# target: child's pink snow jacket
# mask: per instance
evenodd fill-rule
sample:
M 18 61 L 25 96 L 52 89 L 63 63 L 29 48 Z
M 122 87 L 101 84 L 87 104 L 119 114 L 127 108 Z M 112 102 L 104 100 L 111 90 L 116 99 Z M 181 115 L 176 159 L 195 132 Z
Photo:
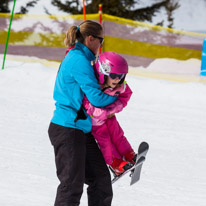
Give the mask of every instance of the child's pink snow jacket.
M 105 120 L 106 120 L 108 115 L 122 111 L 123 109 L 127 104 L 132 94 L 132 92 L 128 84 L 124 83 L 119 87 L 114 89 L 110 88 L 106 88 L 103 92 L 112 96 L 118 96 L 118 99 L 113 103 L 103 108 L 99 108 L 95 107 L 88 101 L 86 97 L 84 98 L 83 103 L 84 106 L 87 110 L 87 114 L 91 116 L 92 120 L 92 125 L 94 126 L 98 126 L 104 124 Z
M 118 99 L 113 103 L 103 108 L 97 108 L 91 105 L 85 97 L 83 103 L 86 109 L 88 114 L 91 115 L 92 121 L 92 133 L 95 139 L 96 139 L 104 157 L 106 164 L 111 165 L 115 158 L 121 159 L 126 153 L 133 151 L 133 150 L 130 144 L 127 140 L 122 129 L 119 124 L 115 116 L 111 117 L 112 118 L 107 118 L 108 115 L 120 112 L 127 104 L 132 94 L 131 90 L 127 84 L 122 84 L 121 87 L 115 89 L 107 88 L 104 92 L 113 96 L 118 96 Z

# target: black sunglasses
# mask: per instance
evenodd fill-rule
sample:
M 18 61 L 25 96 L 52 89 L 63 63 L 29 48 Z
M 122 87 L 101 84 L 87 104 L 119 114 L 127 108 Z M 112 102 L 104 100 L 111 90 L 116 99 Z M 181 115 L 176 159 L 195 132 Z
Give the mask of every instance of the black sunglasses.
M 104 38 L 94 35 L 92 35 L 93 37 L 99 39 L 100 40 L 100 44 L 102 44 L 104 42 Z

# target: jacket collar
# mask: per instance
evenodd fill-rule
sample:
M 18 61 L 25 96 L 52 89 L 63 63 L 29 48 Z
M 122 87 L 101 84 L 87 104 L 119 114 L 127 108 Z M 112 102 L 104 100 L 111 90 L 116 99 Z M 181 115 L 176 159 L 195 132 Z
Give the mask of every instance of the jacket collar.
M 96 57 L 95 56 L 91 50 L 83 44 L 79 42 L 78 41 L 75 45 L 75 49 L 79 49 L 83 51 L 83 52 L 89 60 L 90 61 L 94 61 Z

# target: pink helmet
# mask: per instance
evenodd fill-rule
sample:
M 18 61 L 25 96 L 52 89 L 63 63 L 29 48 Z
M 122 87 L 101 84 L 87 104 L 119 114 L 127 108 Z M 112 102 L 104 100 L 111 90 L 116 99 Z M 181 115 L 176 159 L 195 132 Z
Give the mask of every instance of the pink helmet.
M 97 75 L 98 80 L 99 78 L 100 84 L 103 84 L 105 80 L 105 75 L 108 76 L 113 73 L 116 74 L 125 74 L 124 77 L 128 72 L 128 65 L 126 61 L 123 57 L 118 54 L 114 52 L 103 52 L 97 59 L 97 61 L 95 65 L 95 68 Z M 123 79 L 122 82 L 124 81 Z

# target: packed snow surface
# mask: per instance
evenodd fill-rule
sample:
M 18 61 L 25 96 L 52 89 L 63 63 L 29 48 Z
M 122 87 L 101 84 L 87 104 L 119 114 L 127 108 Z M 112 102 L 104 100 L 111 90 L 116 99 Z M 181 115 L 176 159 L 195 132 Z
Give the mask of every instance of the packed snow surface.
M 150 149 L 143 167 L 140 181 L 133 186 L 129 186 L 129 177 L 126 176 L 113 185 L 114 197 L 112 206 L 126 205 L 131 206 L 141 205 L 148 206 L 205 206 L 206 200 L 206 174 L 206 135 L 206 84 L 197 82 L 183 83 L 127 75 L 127 81 L 133 91 L 132 97 L 128 105 L 117 117 L 125 132 L 126 136 L 136 151 L 141 141 L 147 141 L 150 145 Z M 0 71 L 0 152 L 0 180 L 1 184 L 0 191 L 0 206 L 51 206 L 54 202 L 58 181 L 55 167 L 53 150 L 48 137 L 47 131 L 54 107 L 54 102 L 52 98 L 54 83 L 58 68 L 47 66 L 40 63 L 6 60 L 5 69 Z M 87 206 L 86 185 L 81 201 L 82 206 Z M 3 56 L 0 56 L 0 64 L 2 65 Z

